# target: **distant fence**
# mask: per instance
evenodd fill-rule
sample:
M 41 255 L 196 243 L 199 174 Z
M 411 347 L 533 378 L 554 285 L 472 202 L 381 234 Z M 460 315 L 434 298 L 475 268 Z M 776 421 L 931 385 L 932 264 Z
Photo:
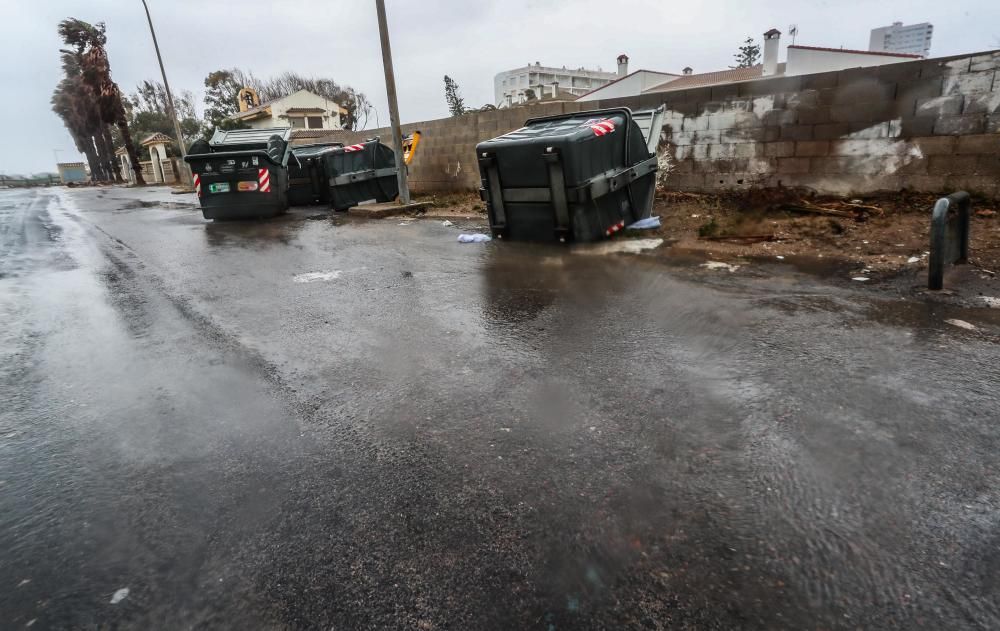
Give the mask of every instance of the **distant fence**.
M 12 178 L 4 175 L 0 175 L 0 188 L 17 188 L 60 185 L 62 180 L 56 175 L 48 175 L 30 178 Z

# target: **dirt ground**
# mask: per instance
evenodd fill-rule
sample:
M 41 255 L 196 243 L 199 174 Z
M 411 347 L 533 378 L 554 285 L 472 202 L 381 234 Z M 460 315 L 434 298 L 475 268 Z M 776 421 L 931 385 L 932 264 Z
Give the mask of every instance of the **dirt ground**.
M 676 251 L 702 255 L 722 261 L 743 258 L 807 256 L 850 264 L 860 273 L 884 273 L 927 265 L 931 211 L 937 197 L 932 195 L 899 193 L 848 199 L 828 196 L 810 196 L 788 190 L 719 195 L 667 192 L 659 192 L 652 214 L 661 217 L 660 229 L 621 233 L 623 237 L 661 237 Z M 1000 203 L 974 200 L 971 232 L 970 263 L 984 274 L 993 276 L 1000 271 Z M 418 200 L 431 202 L 427 216 L 485 217 L 485 205 L 476 194 L 455 193 L 423 196 Z

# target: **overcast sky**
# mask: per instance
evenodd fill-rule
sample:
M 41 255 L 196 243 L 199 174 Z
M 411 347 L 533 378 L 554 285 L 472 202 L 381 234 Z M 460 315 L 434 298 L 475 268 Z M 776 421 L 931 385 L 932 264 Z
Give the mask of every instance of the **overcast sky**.
M 614 69 L 617 54 L 628 53 L 632 67 L 675 72 L 688 65 L 700 72 L 727 68 L 740 41 L 775 27 L 787 33 L 789 23 L 799 25 L 797 44 L 867 49 L 869 29 L 899 21 L 910 23 L 929 21 L 935 26 L 932 57 L 1000 48 L 1000 3 L 995 0 L 830 0 L 721 0 L 683 3 L 664 0 L 387 0 L 401 115 L 404 123 L 447 116 L 442 79 L 446 73 L 457 81 L 468 106 L 480 106 L 493 100 L 493 77 L 497 72 L 539 61 L 544 65 Z M 213 70 L 237 66 L 263 76 L 286 70 L 332 78 L 368 94 L 384 125 L 388 119 L 374 0 L 149 0 L 169 79 L 174 90 L 192 90 L 200 105 L 204 77 Z M 82 159 L 48 102 L 60 76 L 56 23 L 67 16 L 106 24 L 113 79 L 129 94 L 140 80 L 160 77 L 140 0 L 0 0 L 7 21 L 0 43 L 0 119 L 7 123 L 0 161 L 0 173 L 24 173 L 54 170 L 54 149 L 61 162 Z M 783 36 L 781 59 L 789 39 Z

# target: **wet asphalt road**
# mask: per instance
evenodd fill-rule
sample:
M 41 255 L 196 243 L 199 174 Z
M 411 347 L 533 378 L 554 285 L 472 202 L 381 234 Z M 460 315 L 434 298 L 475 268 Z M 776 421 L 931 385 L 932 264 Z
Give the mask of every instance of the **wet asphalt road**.
M 533 629 L 705 628 L 726 629 L 987 629 L 1000 627 L 1000 324 L 994 311 L 954 311 L 895 286 L 858 288 L 771 265 L 730 273 L 677 263 L 664 256 L 601 256 L 513 244 L 460 245 L 440 221 L 332 221 L 310 209 L 264 223 L 209 224 L 185 204 L 192 199 L 144 189 L 0 191 L 0 628 Z M 941 323 L 946 316 L 966 319 L 980 328 L 970 332 Z

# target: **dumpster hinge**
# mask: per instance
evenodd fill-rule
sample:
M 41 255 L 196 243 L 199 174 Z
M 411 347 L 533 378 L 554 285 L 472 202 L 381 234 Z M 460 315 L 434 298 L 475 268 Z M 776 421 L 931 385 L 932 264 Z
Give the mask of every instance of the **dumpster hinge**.
M 551 193 L 551 202 L 553 206 L 555 217 L 555 236 L 561 242 L 566 242 L 570 235 L 570 225 L 566 186 L 561 156 L 556 147 L 547 147 L 543 157 L 548 166 L 549 186 Z

